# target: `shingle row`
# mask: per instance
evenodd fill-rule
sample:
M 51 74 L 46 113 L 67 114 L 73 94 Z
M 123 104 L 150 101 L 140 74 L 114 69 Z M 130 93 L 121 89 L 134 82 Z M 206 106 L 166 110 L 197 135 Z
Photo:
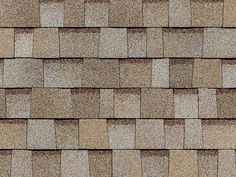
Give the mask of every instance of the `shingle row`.
M 236 120 L 212 119 L 143 119 L 85 119 L 61 120 L 47 119 L 30 119 L 28 120 L 20 119 L 0 120 L 1 137 L 0 149 L 236 149 L 236 141 L 234 136 L 236 132 Z
M 223 176 L 232 177 L 236 176 L 235 167 L 235 150 L 169 150 L 145 150 L 141 151 L 137 150 L 115 150 L 111 151 L 83 150 L 43 151 L 12 150 L 14 151 L 0 151 L 0 168 L 2 171 L 1 175 L 14 177 L 25 176 L 30 177 L 34 176 L 73 177 L 101 177 L 99 176 L 108 177 L 132 176 L 139 177 L 153 177 L 157 176 L 168 177 L 177 177 L 182 176 L 201 177 L 210 176 L 219 177 Z
M 0 115 L 3 118 L 84 118 L 159 118 L 236 118 L 236 89 L 157 89 L 153 88 L 137 89 L 69 89 L 34 88 L 32 89 L 0 89 L 0 104 L 1 108 Z
M 41 58 L 69 58 L 78 57 L 99 58 L 160 58 L 164 57 L 177 58 L 185 57 L 184 58 L 236 58 L 236 29 L 212 28 L 127 28 L 59 28 L 34 28 L 29 29 L 23 28 L 0 28 L 0 58 L 26 57 Z
M 124 59 L 92 59 L 88 58 L 82 59 L 22 59 L 10 59 L 0 60 L 0 71 L 1 75 L 0 80 L 0 87 L 7 88 L 14 88 L 25 87 L 29 88 L 34 87 L 50 87 L 73 88 L 78 88 L 82 87 L 91 88 L 137 88 L 135 87 L 142 88 L 150 87 L 157 88 L 236 88 L 236 60 L 206 59 Z
M 64 27 L 123 27 L 168 27 L 192 27 L 200 26 L 221 27 L 235 27 L 236 23 L 235 0 L 142 0 L 90 0 L 28 0 L 24 1 L 18 0 L 11 0 L 7 1 L 1 0 L 0 15 L 0 27 Z

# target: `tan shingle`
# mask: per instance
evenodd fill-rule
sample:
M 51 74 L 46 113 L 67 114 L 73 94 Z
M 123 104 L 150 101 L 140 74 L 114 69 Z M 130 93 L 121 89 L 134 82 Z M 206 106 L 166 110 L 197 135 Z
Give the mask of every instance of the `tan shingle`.
M 102 118 L 113 118 L 114 116 L 114 90 L 112 89 L 101 89 L 100 92 L 101 96 L 100 94 L 100 113 L 99 117 Z
M 235 118 L 236 116 L 236 90 L 232 89 L 223 89 L 221 90 L 217 90 L 217 107 L 218 117 L 221 118 Z
M 128 176 L 142 177 L 141 157 L 140 152 L 141 151 L 135 150 L 114 150 L 113 153 L 113 158 L 112 162 L 113 166 L 113 177 Z
M 97 57 L 98 55 L 99 38 L 99 34 L 100 30 L 95 28 L 81 28 L 83 29 L 77 28 L 67 28 L 69 29 L 64 28 L 59 30 L 60 46 L 60 56 L 63 57 Z
M 74 89 L 76 90 L 72 90 L 73 109 L 73 114 L 75 118 L 98 118 L 99 116 L 99 112 L 100 94 L 100 90 L 98 89 Z
M 64 1 L 41 1 L 40 6 L 40 13 L 41 27 L 63 27 L 64 13 Z
M 108 26 L 109 1 L 105 1 L 101 0 L 100 1 L 96 1 L 90 0 L 92 1 L 87 0 L 85 4 L 85 26 L 88 27 L 104 27 Z
M 194 59 L 194 63 L 193 82 L 193 87 L 202 87 L 213 88 L 217 88 L 222 87 L 221 74 L 221 61 L 218 59 Z
M 141 117 L 144 118 L 170 118 L 174 117 L 174 112 L 173 91 L 170 89 L 142 89 L 141 92 Z
M 12 153 L 12 160 L 11 173 L 11 177 L 32 177 L 32 163 L 31 159 L 32 155 L 31 151 L 23 150 L 13 150 Z
M 140 90 L 138 89 L 116 89 L 114 94 L 115 94 L 114 100 L 115 118 L 139 118 L 140 116 Z
M 0 28 L 0 57 L 3 58 L 12 58 L 14 55 L 14 29 L 12 28 Z M 0 9 L 2 7 L 1 5 Z
M 153 87 L 157 87 L 168 88 L 169 86 L 169 59 L 153 59 L 152 62 L 152 82 L 151 86 Z
M 201 150 L 197 152 L 198 157 L 199 171 L 199 177 L 213 176 L 217 176 L 218 168 L 217 170 L 218 156 L 218 152 L 215 150 Z
M 126 59 L 124 60 L 120 60 L 120 83 L 121 87 L 150 87 L 151 85 L 152 64 L 152 60 L 136 59 Z
M 108 125 L 109 143 L 109 148 L 112 149 L 134 149 L 135 143 L 135 120 L 129 120 L 121 119 L 119 120 L 116 119 L 112 120 L 108 120 Z
M 185 177 L 189 176 L 194 177 L 198 177 L 198 170 L 197 155 L 197 151 L 193 150 L 171 150 L 170 152 L 170 156 L 169 173 L 169 177 L 181 177 L 179 176 Z
M 156 150 L 150 151 L 152 150 L 143 150 L 145 151 L 141 151 L 142 163 L 143 177 L 154 177 L 159 176 L 164 177 L 168 177 L 169 169 L 168 170 L 169 160 L 169 152 L 164 150 Z
M 4 61 L 4 87 L 42 87 L 43 85 L 43 64 L 41 59 L 7 59 L 5 60 Z
M 40 23 L 39 8 L 39 0 L 23 0 L 25 1 L 19 0 L 10 0 L 6 1 L 4 0 L 0 0 L 1 7 L 0 8 L 1 13 L 0 14 L 0 20 L 1 18 L 0 25 L 2 27 L 38 27 Z
M 190 27 L 191 25 L 191 0 L 169 0 L 169 26 L 172 27 Z
M 68 88 L 75 87 L 81 87 L 82 73 L 82 60 L 78 59 L 62 59 L 58 60 L 52 59 L 54 60 L 44 60 L 44 87 L 70 87 Z
M 163 35 L 162 28 L 147 28 L 147 56 L 148 58 L 159 57 L 163 57 Z
M 6 116 L 6 103 L 5 94 L 5 90 L 4 89 L 0 89 L 0 118 L 5 118 Z
M 131 28 L 129 29 L 128 30 L 128 57 L 134 58 L 137 57 L 146 57 L 146 48 L 147 50 L 146 43 L 146 29 L 140 28 Z
M 224 0 L 224 21 L 223 26 L 226 27 L 236 27 L 236 9 L 235 11 L 236 1 L 234 0 Z
M 223 15 L 223 0 L 191 0 L 191 4 L 192 22 L 192 26 L 196 26 L 201 27 L 205 26 L 208 27 L 210 26 L 221 27 L 223 22 L 222 23 Z
M 203 57 L 208 58 L 235 58 L 236 56 L 236 44 L 235 46 L 236 40 L 236 29 L 232 29 L 214 28 L 208 28 L 204 29 L 204 36 L 203 53 Z
M 10 177 L 11 175 L 11 158 L 12 154 L 11 151 L 3 150 L 1 150 L 0 153 L 0 173 L 2 177 Z
M 146 0 L 144 1 L 143 2 L 143 16 L 144 26 L 147 27 L 164 27 L 168 26 L 169 5 L 169 4 L 168 0 Z
M 233 120 L 204 120 L 202 121 L 203 125 L 203 140 L 204 148 L 209 149 L 235 149 L 236 145 L 236 141 L 234 137 L 234 136 L 236 133 L 236 122 Z
M 55 129 L 54 120 L 41 120 L 29 119 L 28 123 L 27 142 L 27 148 L 30 149 L 56 149 L 56 144 Z
M 174 96 L 175 114 L 175 118 L 198 118 L 198 94 L 196 89 L 178 89 L 174 91 Z
M 88 151 L 84 150 L 77 151 L 75 150 L 63 150 L 61 154 L 61 177 L 69 177 L 67 176 L 74 177 L 82 177 L 89 176 L 89 164 L 88 155 Z
M 67 27 L 80 27 L 84 26 L 84 17 L 85 19 L 84 10 L 84 0 L 65 0 L 64 3 L 65 3 L 64 12 L 64 26 Z
M 118 60 L 102 59 L 84 59 L 83 65 L 83 69 L 82 86 L 85 87 L 118 87 L 119 85 L 119 62 Z
M 33 88 L 32 91 L 31 115 L 32 118 L 71 118 L 72 116 L 72 106 L 71 93 L 69 89 L 62 89 L 54 88 L 56 89 L 42 88 Z
M 18 28 L 20 29 L 15 29 L 15 57 L 32 57 L 33 47 L 33 29 L 27 28 L 29 29 L 25 28 L 22 29 Z
M 79 134 L 78 129 L 79 127 L 78 120 L 55 120 L 55 128 L 56 138 L 57 148 L 60 149 L 78 149 L 78 144 Z
M 32 172 L 33 172 L 32 176 L 45 176 L 60 177 L 60 157 L 61 153 L 58 151 L 33 151 L 32 154 L 32 168 L 33 166 Z
M 112 175 L 112 152 L 110 151 L 89 151 L 89 160 L 90 176 L 93 177 L 111 177 Z
M 34 31 L 34 36 L 33 53 L 33 57 L 36 58 L 58 58 L 59 56 L 59 44 L 58 29 L 56 28 L 35 28 Z
M 223 88 L 235 88 L 236 86 L 236 60 L 222 60 L 222 76 Z
M 141 119 L 140 120 L 136 120 L 136 148 L 139 149 L 164 149 L 165 147 L 164 131 L 164 127 L 163 120 Z
M 79 147 L 83 149 L 83 148 L 90 149 L 107 149 L 108 147 L 108 137 L 107 124 L 106 119 L 80 119 L 79 124 Z
M 130 1 L 122 0 L 110 0 L 110 5 L 109 22 L 109 26 L 116 27 L 135 27 L 142 26 L 142 0 L 128 0 Z
M 0 145 L 0 149 L 25 149 L 26 147 L 26 143 L 27 125 L 27 121 L 25 120 L 1 120 L 0 123 L 0 140 L 1 138 Z
M 193 60 L 191 59 L 171 59 L 170 62 L 170 87 L 177 88 L 190 88 L 192 87 L 193 77 Z
M 1 60 L 0 58 L 0 87 L 3 87 L 3 82 L 4 68 L 4 60 Z
M 217 107 L 216 94 L 216 90 L 214 89 L 199 89 L 199 118 L 217 118 Z
M 30 112 L 31 90 L 29 89 L 8 89 L 10 90 L 6 90 L 6 104 L 7 114 L 7 118 L 30 118 Z
M 184 119 L 171 119 L 169 120 L 164 120 L 164 124 L 165 128 L 164 133 L 165 131 L 165 148 L 168 149 L 183 149 L 184 145 L 184 128 L 185 124 Z
M 184 137 L 185 143 L 184 148 L 187 149 L 201 149 L 203 144 L 202 143 L 202 124 L 200 119 L 186 119 L 185 122 L 185 139 Z
M 233 177 L 236 175 L 235 164 L 235 150 L 219 150 L 218 153 L 219 153 L 218 162 L 218 176 L 222 176 Z
M 164 29 L 164 56 L 167 57 L 192 57 L 190 58 L 197 57 L 201 57 L 202 53 L 203 33 L 203 29 L 198 29 L 192 28 L 186 29 Z
M 102 27 L 100 36 L 99 53 L 99 58 L 126 58 L 127 56 L 127 44 L 127 32 L 126 28 L 103 28 Z

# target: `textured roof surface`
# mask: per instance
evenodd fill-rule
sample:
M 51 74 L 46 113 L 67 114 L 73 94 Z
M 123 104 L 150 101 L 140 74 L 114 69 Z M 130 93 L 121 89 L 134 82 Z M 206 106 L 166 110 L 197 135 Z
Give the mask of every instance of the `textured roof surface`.
M 0 177 L 236 177 L 236 28 L 236 0 L 0 0 Z

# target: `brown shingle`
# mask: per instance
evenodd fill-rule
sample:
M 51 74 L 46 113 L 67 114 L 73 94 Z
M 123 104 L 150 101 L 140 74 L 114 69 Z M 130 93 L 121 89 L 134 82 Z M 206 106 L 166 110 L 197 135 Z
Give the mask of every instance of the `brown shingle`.
M 100 113 L 99 117 L 102 118 L 113 118 L 114 116 L 114 90 L 112 89 L 101 89 L 100 92 Z
M 10 177 L 11 175 L 11 158 L 12 154 L 11 151 L 3 150 L 1 150 L 0 153 L 0 173 L 2 177 Z
M 116 91 L 115 89 L 114 106 L 115 118 L 139 118 L 140 116 L 140 90 L 138 89 L 117 89 Z
M 198 170 L 197 155 L 197 151 L 193 150 L 171 150 L 170 153 L 170 157 L 169 172 L 169 176 L 173 177 L 188 176 L 194 177 L 198 177 Z
M 224 21 L 223 26 L 226 27 L 236 27 L 236 9 L 235 11 L 236 1 L 234 0 L 224 0 Z
M 89 151 L 89 160 L 90 176 L 93 177 L 111 177 L 112 175 L 112 152 L 110 151 Z
M 197 29 L 191 28 L 193 29 L 165 29 L 164 32 L 164 56 L 167 57 L 201 57 L 202 53 L 203 34 L 203 30 L 201 29 Z
M 79 147 L 83 149 L 83 148 L 90 149 L 107 149 L 108 147 L 108 137 L 107 124 L 106 119 L 80 119 L 79 124 Z
M 35 28 L 34 31 L 34 36 L 33 53 L 33 57 L 36 58 L 58 58 L 59 56 L 59 44 L 58 29 L 56 28 Z
M 0 145 L 0 149 L 25 149 L 26 147 L 26 143 L 27 125 L 27 121 L 25 120 L 1 120 L 0 123 L 0 140 L 1 138 Z
M 193 82 L 193 87 L 202 87 L 213 88 L 217 88 L 222 87 L 221 74 L 221 61 L 217 59 L 194 59 L 194 63 Z
M 135 27 L 142 26 L 142 0 L 128 0 L 130 1 L 122 0 L 110 0 L 110 5 L 109 22 L 109 26 L 116 27 Z
M 218 117 L 221 118 L 235 118 L 236 116 L 236 90 L 232 89 L 223 89 L 221 90 L 217 90 L 217 107 Z
M 192 87 L 193 77 L 193 60 L 191 59 L 171 59 L 170 62 L 170 87 L 175 88 L 190 88 Z
M 129 120 L 121 119 L 119 120 L 116 119 L 112 120 L 108 120 L 108 125 L 109 143 L 109 148 L 112 149 L 134 149 L 135 143 L 135 120 Z
M 31 90 L 29 89 L 8 89 L 10 90 L 6 90 L 6 104 L 7 114 L 7 118 L 30 118 L 30 114 Z
M 39 0 L 23 0 L 25 1 L 19 0 L 10 0 L 6 1 L 4 0 L 0 0 L 1 7 L 0 8 L 1 13 L 0 16 L 1 21 L 0 22 L 0 26 L 3 27 L 38 27 L 40 23 L 39 8 Z
M 68 88 L 75 87 L 81 87 L 82 73 L 82 60 L 78 59 L 55 59 L 51 60 L 44 60 L 44 87 L 70 87 Z
M 108 22 L 109 8 L 109 1 L 90 1 L 92 2 L 87 1 L 85 4 L 85 26 L 88 27 L 104 27 L 108 26 Z
M 15 57 L 32 57 L 33 47 L 33 29 L 27 28 L 20 29 L 16 28 L 15 31 Z
M 173 106 L 174 108 L 173 95 L 173 91 L 170 89 L 142 89 L 141 92 L 141 117 L 144 118 L 170 118 L 174 117 L 174 111 Z
M 65 0 L 64 15 L 64 26 L 67 27 L 80 27 L 84 26 L 84 20 L 85 16 L 84 11 L 84 0 Z
M 146 48 L 147 50 L 146 43 L 146 29 L 138 28 L 130 28 L 132 29 L 128 29 L 128 57 L 146 57 Z
M 33 172 L 32 176 L 45 176 L 60 177 L 60 157 L 61 153 L 58 151 L 33 151 L 32 154 L 32 172 Z
M 54 120 L 41 120 L 29 119 L 28 123 L 27 142 L 27 148 L 30 149 L 54 149 L 56 148 L 56 144 L 55 129 Z
M 203 57 L 208 58 L 235 58 L 236 56 L 236 44 L 235 46 L 236 40 L 236 29 L 216 28 L 207 28 L 205 29 L 204 30 L 204 36 L 203 53 Z
M 136 148 L 139 149 L 161 149 L 165 148 L 164 131 L 164 127 L 163 120 L 159 120 L 143 119 L 139 119 L 141 120 L 136 120 Z
M 190 27 L 191 25 L 191 0 L 169 0 L 169 26 L 172 27 Z
M 130 176 L 141 177 L 142 175 L 141 158 L 140 151 L 136 150 L 114 150 L 113 153 L 113 158 L 112 162 L 113 166 L 113 177 L 128 176 Z
M 136 59 L 126 59 L 124 60 L 120 60 L 120 83 L 121 87 L 150 87 L 151 85 L 151 80 L 152 64 L 152 60 Z
M 78 120 L 55 120 L 55 128 L 56 138 L 57 148 L 60 149 L 78 149 L 78 142 L 79 134 L 78 129 L 79 127 Z
M 82 86 L 85 87 L 118 87 L 119 85 L 119 62 L 118 60 L 114 60 L 104 59 L 103 60 L 99 59 L 84 59 L 83 66 L 83 71 Z
M 14 29 L 12 28 L 0 28 L 0 57 L 3 58 L 12 58 L 14 55 Z M 0 9 L 2 7 L 1 5 Z
M 5 60 L 4 61 L 4 87 L 42 87 L 43 85 L 43 64 L 41 59 L 7 59 Z
M 127 32 L 126 28 L 102 28 L 101 30 L 99 48 L 99 58 L 126 58 L 127 56 L 127 47 Z
M 61 154 L 61 177 L 69 177 L 67 176 L 76 177 L 82 177 L 89 176 L 89 168 L 88 151 L 86 150 L 63 150 Z
M 54 88 L 56 89 L 42 88 L 33 88 L 32 91 L 31 115 L 32 118 L 71 118 L 72 116 L 72 106 L 71 93 L 69 89 L 62 89 Z
M 162 28 L 147 28 L 147 56 L 148 58 L 152 58 L 163 57 L 163 35 Z
M 169 4 L 168 0 L 146 0 L 144 1 L 143 2 L 143 16 L 144 26 L 147 27 L 159 27 L 168 26 L 169 5 Z
M 73 113 L 75 118 L 98 118 L 99 116 L 99 112 L 100 94 L 100 90 L 98 89 L 74 89 L 76 90 L 72 90 L 73 109 Z
M 6 116 L 6 103 L 5 94 L 5 90 L 4 89 L 0 89 L 0 118 L 5 118 Z

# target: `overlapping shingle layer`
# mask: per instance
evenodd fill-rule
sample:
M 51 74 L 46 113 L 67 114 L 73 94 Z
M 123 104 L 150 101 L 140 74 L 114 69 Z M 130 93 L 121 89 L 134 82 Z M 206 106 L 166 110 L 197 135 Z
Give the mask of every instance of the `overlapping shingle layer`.
M 236 177 L 236 171 L 236 51 L 236 0 L 7 0 L 0 0 L 0 177 Z

